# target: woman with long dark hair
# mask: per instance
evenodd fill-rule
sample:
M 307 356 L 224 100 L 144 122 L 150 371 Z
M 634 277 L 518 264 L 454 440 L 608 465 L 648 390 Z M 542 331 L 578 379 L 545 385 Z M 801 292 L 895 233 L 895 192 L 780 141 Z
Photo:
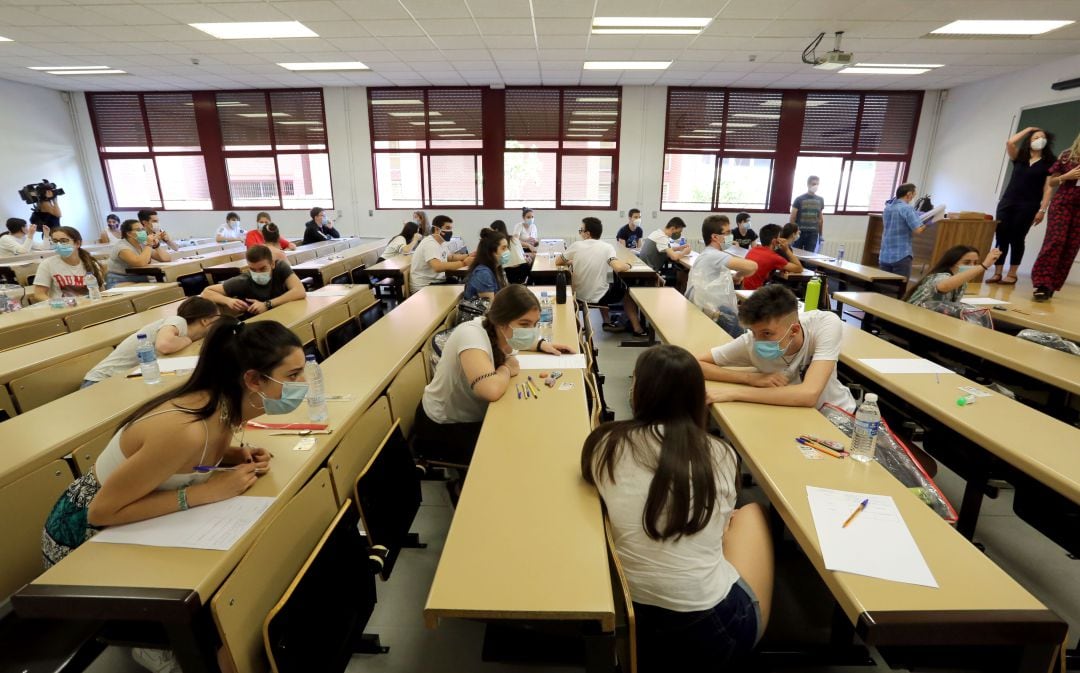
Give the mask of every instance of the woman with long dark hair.
M 469 267 L 465 282 L 464 299 L 472 299 L 478 296 L 489 301 L 493 300 L 496 292 L 509 285 L 502 265 L 510 260 L 509 240 L 505 235 L 492 229 L 482 229 L 480 239 L 473 261 Z
M 431 225 L 425 211 L 419 210 L 413 212 L 413 220 L 418 226 L 421 237 L 428 236 L 431 232 Z
M 905 299 L 909 303 L 921 306 L 930 301 L 959 302 L 964 295 L 968 282 L 977 282 L 1002 255 L 1002 251 L 995 248 L 988 253 L 983 262 L 979 262 L 978 249 L 967 245 L 957 245 L 945 251 L 923 278 L 910 290 Z
M 632 386 L 632 420 L 602 424 L 589 435 L 582 451 L 581 468 L 584 479 L 599 490 L 612 525 L 615 549 L 625 570 L 636 617 L 639 671 L 717 671 L 748 656 L 767 626 L 773 586 L 773 555 L 765 513 L 757 503 L 735 509 L 738 467 L 733 448 L 708 434 L 705 382 L 700 368 L 691 353 L 677 346 L 661 345 L 650 348 L 637 359 Z
M 1053 192 L 1047 179 L 1056 159 L 1052 148 L 1053 134 L 1035 127 L 1028 127 L 1011 136 L 1006 142 L 1006 151 L 1012 163 L 1011 179 L 1003 192 L 996 211 L 997 226 L 996 235 L 997 248 L 1002 252 L 996 266 L 994 275 L 987 279 L 987 283 L 1015 284 L 1018 279 L 1018 271 L 1025 249 L 1025 238 L 1031 227 L 1043 221 Z M 1008 254 L 1010 263 L 1008 274 L 1003 277 L 1005 258 Z
M 50 240 L 57 254 L 45 259 L 38 266 L 34 281 L 34 301 L 47 301 L 53 293 L 65 296 L 87 296 L 86 276 L 91 275 L 96 279 L 100 289 L 105 287 L 106 274 L 100 263 L 87 251 L 82 248 L 83 239 L 80 232 L 73 227 L 63 226 L 50 230 Z
M 419 232 L 420 227 L 417 222 L 410 221 L 405 223 L 401 232 L 390 240 L 382 252 L 381 259 L 387 259 L 411 253 L 417 244 L 423 239 Z
M 508 282 L 516 284 L 526 284 L 531 267 L 520 241 L 509 234 L 505 222 L 501 220 L 494 220 L 489 228 L 506 236 L 509 243 L 510 260 L 503 266 Z
M 1037 301 L 1047 301 L 1064 285 L 1080 250 L 1080 135 L 1078 135 L 1069 149 L 1065 150 L 1049 170 L 1048 184 L 1053 191 L 1048 210 L 1048 224 L 1039 254 L 1032 268 L 1032 282 L 1035 287 L 1033 298 Z

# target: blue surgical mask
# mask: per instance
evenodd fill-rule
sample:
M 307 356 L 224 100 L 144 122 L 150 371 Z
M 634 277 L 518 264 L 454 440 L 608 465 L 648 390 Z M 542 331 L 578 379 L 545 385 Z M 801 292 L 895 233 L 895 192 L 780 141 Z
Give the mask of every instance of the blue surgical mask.
M 249 274 L 252 281 L 258 285 L 263 286 L 268 285 L 271 280 L 272 272 L 261 272 L 249 271 Z
M 136 240 L 141 244 L 145 244 L 148 238 L 148 234 L 145 230 L 141 230 L 136 232 Z
M 306 398 L 310 386 L 305 382 L 280 382 L 268 376 L 266 378 L 282 385 L 281 397 L 277 399 L 268 397 L 262 393 L 258 393 L 262 398 L 265 413 L 271 415 L 281 415 L 290 413 L 298 408 Z
M 509 251 L 504 251 L 506 252 L 501 253 L 498 260 L 500 265 L 505 267 L 510 263 L 511 259 L 511 255 Z
M 786 347 L 781 345 L 787 333 L 777 341 L 754 340 L 754 351 L 760 357 L 766 360 L 774 360 L 780 358 L 783 354 Z M 790 326 L 788 329 L 790 333 Z
M 61 257 L 65 258 L 71 256 L 75 251 L 75 247 L 71 244 L 56 244 L 55 249 L 57 254 Z
M 530 328 L 514 327 L 512 336 L 507 339 L 508 344 L 513 348 L 517 350 L 524 350 L 532 347 L 538 341 L 538 328 L 534 327 Z
M 729 234 L 724 236 L 723 244 L 722 244 L 724 248 L 730 247 L 734 242 L 734 236 L 731 234 Z
M 958 268 L 958 273 L 963 273 L 971 270 L 976 267 L 970 265 L 959 265 Z

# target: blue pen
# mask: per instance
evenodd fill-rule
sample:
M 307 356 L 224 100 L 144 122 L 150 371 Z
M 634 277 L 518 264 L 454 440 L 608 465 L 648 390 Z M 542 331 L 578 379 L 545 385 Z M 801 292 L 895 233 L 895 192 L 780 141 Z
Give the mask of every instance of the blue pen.
M 522 399 L 521 389 L 519 384 L 515 387 L 517 387 L 517 397 L 519 400 Z
M 217 471 L 233 471 L 237 468 L 234 466 L 226 466 L 198 465 L 193 468 L 193 472 L 205 473 Z

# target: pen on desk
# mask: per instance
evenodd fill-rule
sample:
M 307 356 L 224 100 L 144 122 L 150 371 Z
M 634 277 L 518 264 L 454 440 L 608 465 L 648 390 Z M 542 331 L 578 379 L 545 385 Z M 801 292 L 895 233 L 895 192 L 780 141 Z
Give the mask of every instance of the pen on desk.
M 520 384 L 516 384 L 517 393 L 517 397 L 519 400 L 522 399 L 522 395 L 521 391 Z
M 846 455 L 844 453 L 836 450 L 814 441 L 800 437 L 795 440 L 802 445 L 806 446 L 836 458 L 842 458 Z
M 533 391 L 534 397 L 539 399 L 538 388 L 535 384 L 531 375 L 530 374 L 527 378 L 529 386 L 532 387 Z
M 868 499 L 864 499 L 852 513 L 845 521 L 842 526 L 842 528 L 846 528 L 855 518 L 858 514 L 866 508 L 868 504 Z

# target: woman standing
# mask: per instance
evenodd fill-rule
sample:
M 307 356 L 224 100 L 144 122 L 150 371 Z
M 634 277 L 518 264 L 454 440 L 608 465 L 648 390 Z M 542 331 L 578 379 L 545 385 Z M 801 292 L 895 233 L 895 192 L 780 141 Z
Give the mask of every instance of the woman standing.
M 1048 186 L 1058 188 L 1050 201 L 1048 212 L 1048 225 L 1042 247 L 1032 269 L 1032 280 L 1035 287 L 1034 296 L 1035 301 L 1045 301 L 1050 299 L 1056 291 L 1062 288 L 1080 248 L 1080 135 L 1078 135 L 1068 150 L 1064 151 L 1049 170 Z
M 996 234 L 997 247 L 1002 253 L 994 274 L 986 282 L 1012 285 L 1017 282 L 1017 274 L 1025 249 L 1025 238 L 1031 226 L 1039 224 L 1043 220 L 1052 191 L 1047 179 L 1055 158 L 1051 145 L 1054 136 L 1041 129 L 1029 126 L 1009 138 L 1006 143 L 1006 151 L 1012 163 L 1012 174 L 997 206 L 996 217 L 998 224 Z M 1008 275 L 1003 278 L 1004 263 L 1007 255 L 1011 257 Z

